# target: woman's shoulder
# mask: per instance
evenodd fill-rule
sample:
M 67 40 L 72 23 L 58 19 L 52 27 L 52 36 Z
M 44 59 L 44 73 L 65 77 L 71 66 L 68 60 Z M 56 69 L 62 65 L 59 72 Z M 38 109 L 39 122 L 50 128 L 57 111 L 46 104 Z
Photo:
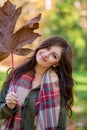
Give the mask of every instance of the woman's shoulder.
M 65 103 L 66 105 L 65 101 L 66 101 L 64 96 L 61 96 L 61 102 L 60 100 L 61 104 L 60 102 L 61 106 L 61 107 L 65 107 Z

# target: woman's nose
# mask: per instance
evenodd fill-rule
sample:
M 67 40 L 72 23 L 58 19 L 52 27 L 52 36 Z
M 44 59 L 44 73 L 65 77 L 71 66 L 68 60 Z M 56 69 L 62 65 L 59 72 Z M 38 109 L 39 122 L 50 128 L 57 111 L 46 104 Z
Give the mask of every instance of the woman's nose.
M 44 57 L 47 57 L 45 58 L 49 57 L 50 53 L 51 52 L 45 52 Z

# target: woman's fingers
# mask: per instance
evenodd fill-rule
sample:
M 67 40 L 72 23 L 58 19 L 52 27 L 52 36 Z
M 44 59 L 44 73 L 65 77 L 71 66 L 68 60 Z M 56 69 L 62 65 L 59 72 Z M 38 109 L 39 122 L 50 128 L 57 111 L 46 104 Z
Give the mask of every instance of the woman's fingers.
M 12 109 L 18 104 L 18 98 L 17 94 L 13 92 L 9 92 L 6 96 L 5 100 L 6 98 L 6 103 L 9 108 Z
M 8 94 L 6 97 L 6 100 L 10 101 L 14 101 L 17 102 L 18 101 L 18 97 L 16 95 L 12 94 Z
M 11 99 L 7 97 L 6 99 L 6 103 L 12 103 L 17 104 L 18 101 L 13 99 Z
M 6 96 L 17 98 L 18 98 L 17 94 L 13 92 L 9 92 Z

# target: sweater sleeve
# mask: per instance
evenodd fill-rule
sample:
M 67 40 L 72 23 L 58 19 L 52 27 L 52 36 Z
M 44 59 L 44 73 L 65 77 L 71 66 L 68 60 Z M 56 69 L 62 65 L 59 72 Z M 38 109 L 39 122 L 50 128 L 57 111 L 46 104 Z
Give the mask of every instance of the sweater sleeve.
M 7 86 L 3 86 L 3 87 L 0 93 L 0 119 L 6 119 L 10 117 L 17 112 L 17 107 L 16 107 L 12 110 L 10 110 L 7 106 L 5 99 L 8 89 Z

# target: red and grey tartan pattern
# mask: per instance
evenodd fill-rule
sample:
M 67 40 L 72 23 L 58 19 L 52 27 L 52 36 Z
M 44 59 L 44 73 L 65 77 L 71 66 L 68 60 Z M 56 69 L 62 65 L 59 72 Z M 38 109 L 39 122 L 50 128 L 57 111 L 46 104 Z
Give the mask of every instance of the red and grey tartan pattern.
M 50 70 L 52 69 L 48 70 L 46 74 L 44 75 L 42 80 L 41 83 L 41 88 L 38 94 L 38 96 L 36 100 L 36 113 L 34 123 L 35 127 L 36 125 L 36 130 L 57 130 L 58 122 L 59 118 L 60 106 L 60 90 L 59 86 L 58 77 L 56 73 L 52 70 Z M 19 88 L 17 87 L 26 88 L 24 89 L 28 88 L 29 92 L 32 90 L 32 80 L 35 79 L 31 77 L 35 77 L 30 73 L 27 73 L 24 75 L 17 81 L 15 85 L 16 85 L 16 90 Z M 4 125 L 3 123 L 3 128 L 5 128 L 0 130 L 20 130 L 21 118 L 21 108 L 19 105 L 19 109 L 15 116 L 13 123 L 14 122 L 13 126 L 11 126 L 11 124 L 8 125 L 9 120 L 5 121 Z M 10 119 L 10 122 L 12 122 L 11 120 L 13 119 Z

